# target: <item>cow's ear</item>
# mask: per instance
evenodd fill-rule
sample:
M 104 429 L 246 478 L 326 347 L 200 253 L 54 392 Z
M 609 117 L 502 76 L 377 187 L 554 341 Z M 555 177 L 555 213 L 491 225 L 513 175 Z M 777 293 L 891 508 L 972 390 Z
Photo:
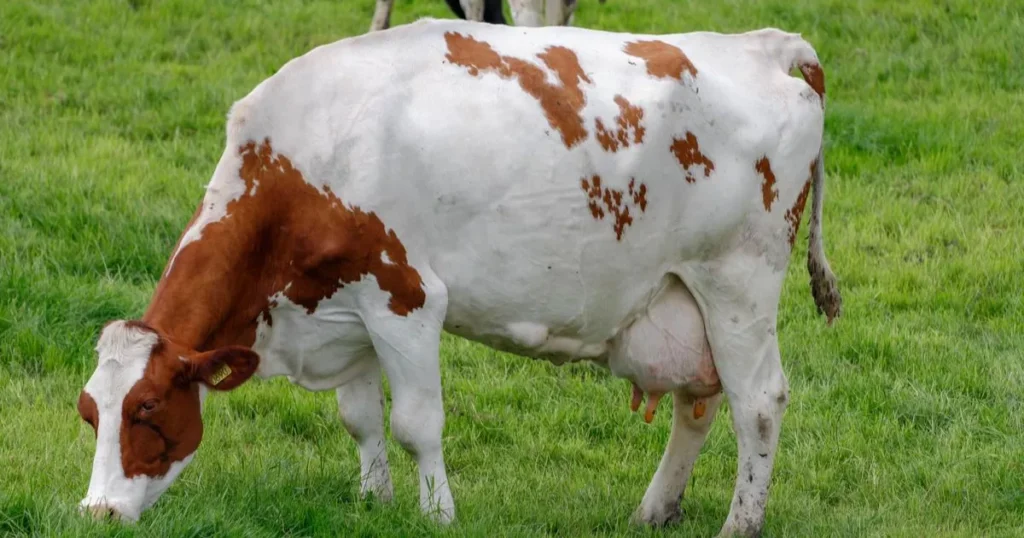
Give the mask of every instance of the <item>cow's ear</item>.
M 192 381 L 205 383 L 210 389 L 225 391 L 232 390 L 247 381 L 255 373 L 259 363 L 259 355 L 250 349 L 242 346 L 229 346 L 193 355 L 188 359 L 191 364 Z

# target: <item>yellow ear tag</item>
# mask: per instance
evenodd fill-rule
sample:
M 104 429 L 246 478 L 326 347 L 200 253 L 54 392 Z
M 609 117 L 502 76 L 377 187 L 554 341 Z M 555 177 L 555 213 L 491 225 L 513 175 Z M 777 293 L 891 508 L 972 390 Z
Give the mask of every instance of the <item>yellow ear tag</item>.
M 210 380 L 213 385 L 217 385 L 230 375 L 232 372 L 231 368 L 225 364 L 226 365 L 221 365 L 221 367 L 210 376 Z

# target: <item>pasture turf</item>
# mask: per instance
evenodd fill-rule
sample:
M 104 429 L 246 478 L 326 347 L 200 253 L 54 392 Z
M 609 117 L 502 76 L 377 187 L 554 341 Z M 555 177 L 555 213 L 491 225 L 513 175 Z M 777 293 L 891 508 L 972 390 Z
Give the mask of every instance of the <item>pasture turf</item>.
M 285 62 L 317 45 L 366 31 L 373 0 L 90 0 L 0 1 L 0 536 L 354 536 L 715 535 L 727 515 L 736 468 L 736 447 L 727 407 L 716 421 L 687 490 L 684 523 L 659 531 L 630 528 L 628 521 L 655 469 L 668 435 L 672 405 L 664 401 L 652 426 L 629 412 L 629 384 L 587 364 L 555 367 L 446 337 L 442 351 L 447 424 L 444 445 L 460 522 L 444 530 L 418 515 L 415 465 L 393 442 L 389 449 L 397 498 L 391 507 L 359 500 L 356 448 L 339 423 L 333 393 L 309 393 L 278 378 L 208 399 L 205 439 L 193 464 L 137 526 L 92 523 L 77 516 L 74 507 L 87 489 L 94 441 L 75 411 L 76 395 L 94 367 L 97 331 L 108 319 L 140 317 L 176 239 L 197 205 L 223 147 L 224 119 L 230 105 Z M 844 316 L 830 329 L 815 312 L 805 271 L 806 224 L 801 231 L 780 307 L 779 330 L 783 360 L 792 388 L 767 510 L 767 536 L 1024 536 L 1024 164 L 1024 4 L 1012 2 L 961 0 L 722 0 L 716 1 L 580 0 L 577 26 L 634 32 L 740 31 L 769 26 L 802 33 L 817 48 L 828 77 L 825 244 L 845 300 Z M 452 17 L 441 0 L 398 0 L 393 16 L 395 25 L 424 16 Z

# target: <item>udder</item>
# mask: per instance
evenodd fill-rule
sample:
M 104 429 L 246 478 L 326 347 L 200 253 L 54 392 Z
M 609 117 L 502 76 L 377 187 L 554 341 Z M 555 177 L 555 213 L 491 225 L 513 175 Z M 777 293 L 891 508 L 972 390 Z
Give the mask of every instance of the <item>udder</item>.
M 656 296 L 645 313 L 614 338 L 609 349 L 608 364 L 613 374 L 630 380 L 634 386 L 631 406 L 634 411 L 638 409 L 644 392 L 649 395 L 645 418 L 647 422 L 651 421 L 659 399 L 665 394 L 676 391 L 694 400 L 694 415 L 697 419 L 703 412 L 703 399 L 718 393 L 722 389 L 713 361 L 710 345 L 707 339 L 703 319 L 695 300 L 683 283 L 673 278 L 670 283 Z

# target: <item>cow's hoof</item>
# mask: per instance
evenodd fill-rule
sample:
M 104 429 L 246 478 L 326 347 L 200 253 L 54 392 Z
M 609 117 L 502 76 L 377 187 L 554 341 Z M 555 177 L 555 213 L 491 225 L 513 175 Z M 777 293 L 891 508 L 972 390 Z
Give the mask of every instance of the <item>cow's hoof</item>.
M 737 538 L 741 537 L 746 538 L 760 538 L 762 534 L 762 530 L 759 525 L 751 524 L 742 527 L 742 528 L 726 523 L 715 538 Z
M 392 502 L 393 496 L 393 491 L 390 484 L 363 489 L 360 493 L 361 497 L 365 502 L 372 503 L 376 502 L 377 503 L 387 504 Z
M 424 513 L 426 516 L 437 525 L 445 526 L 453 524 L 455 521 L 454 509 L 438 509 L 436 508 Z
M 661 527 L 675 524 L 681 521 L 683 517 L 683 511 L 678 503 L 672 503 L 672 504 L 656 506 L 641 505 L 634 513 L 631 519 L 631 523 L 635 525 L 642 526 Z

